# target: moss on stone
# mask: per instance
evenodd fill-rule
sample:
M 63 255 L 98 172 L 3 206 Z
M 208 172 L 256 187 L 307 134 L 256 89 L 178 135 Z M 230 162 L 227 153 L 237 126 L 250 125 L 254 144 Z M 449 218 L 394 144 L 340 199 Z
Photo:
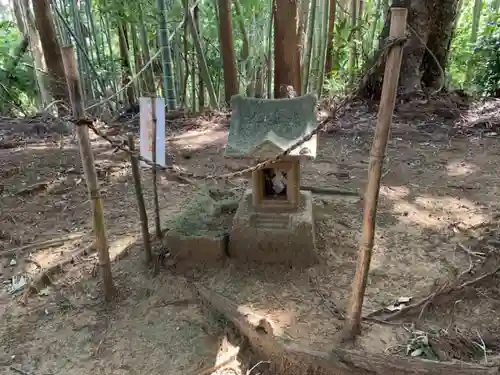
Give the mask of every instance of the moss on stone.
M 205 236 L 218 238 L 223 237 L 228 230 L 234 213 L 238 205 L 241 195 L 237 193 L 229 191 L 224 191 L 214 187 L 203 186 L 196 192 L 184 207 L 179 215 L 174 218 L 169 226 L 170 230 L 183 237 L 205 237 Z

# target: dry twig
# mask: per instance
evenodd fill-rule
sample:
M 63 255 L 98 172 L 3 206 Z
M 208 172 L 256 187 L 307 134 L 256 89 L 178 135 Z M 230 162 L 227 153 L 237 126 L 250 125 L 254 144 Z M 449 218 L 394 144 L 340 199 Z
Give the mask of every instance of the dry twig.
M 19 369 L 13 366 L 8 367 L 14 372 L 15 372 L 22 375 L 33 375 L 29 372 L 25 371 L 21 369 Z
M 43 241 L 37 242 L 30 244 L 26 245 L 13 249 L 4 250 L 0 252 L 0 257 L 5 256 L 11 254 L 18 254 L 27 250 L 38 251 L 46 249 L 52 247 L 62 246 L 65 242 L 77 239 L 84 236 L 81 234 L 71 234 L 66 236 L 54 239 Z
M 45 286 L 52 283 L 51 278 L 54 274 L 58 273 L 64 266 L 71 262 L 77 257 L 83 254 L 88 253 L 96 249 L 96 244 L 94 243 L 89 246 L 78 250 L 72 254 L 68 257 L 46 268 L 41 270 L 32 280 L 27 287 L 23 295 L 22 300 L 25 305 L 27 304 L 27 301 L 30 295 L 37 292 Z
M 467 287 L 477 284 L 485 279 L 494 275 L 500 271 L 500 265 L 493 270 L 469 281 L 457 284 L 461 277 L 457 278 L 456 282 L 451 285 L 449 281 L 448 281 L 431 294 L 413 304 L 409 305 L 402 309 L 386 316 L 383 320 L 388 321 L 396 319 L 409 312 L 419 307 L 424 306 L 418 319 L 420 319 L 425 309 L 433 300 L 439 296 L 462 290 Z M 363 318 L 370 318 L 373 316 L 381 314 L 385 309 L 381 309 L 373 312 Z M 467 271 L 461 273 L 463 276 Z

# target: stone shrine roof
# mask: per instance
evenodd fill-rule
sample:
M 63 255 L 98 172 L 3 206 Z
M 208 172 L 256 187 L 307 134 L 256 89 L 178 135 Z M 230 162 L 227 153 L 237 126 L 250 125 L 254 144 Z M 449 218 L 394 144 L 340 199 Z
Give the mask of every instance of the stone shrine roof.
M 290 147 L 304 136 L 314 130 L 317 126 L 316 111 L 316 95 L 308 94 L 300 97 L 281 99 L 262 99 L 245 97 L 241 95 L 233 96 L 231 100 L 232 113 L 229 133 L 225 157 L 243 157 L 259 159 L 266 159 L 274 157 Z M 315 158 L 317 147 L 317 135 L 314 135 L 311 139 L 292 151 L 289 155 L 311 158 Z

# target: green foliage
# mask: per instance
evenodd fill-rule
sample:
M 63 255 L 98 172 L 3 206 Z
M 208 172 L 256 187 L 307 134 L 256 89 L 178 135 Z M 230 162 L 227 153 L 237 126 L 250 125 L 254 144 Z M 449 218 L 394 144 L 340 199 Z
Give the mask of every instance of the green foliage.
M 475 73 L 473 78 L 473 82 L 477 91 L 482 95 L 495 96 L 500 96 L 500 14 L 495 14 L 487 23 L 483 29 L 481 35 L 474 48 L 474 58 Z
M 488 6 L 485 1 L 482 12 L 481 25 L 479 32 L 478 39 L 474 45 L 471 45 L 470 40 L 472 21 L 473 0 L 465 0 L 462 5 L 460 16 L 451 46 L 449 64 L 447 68 L 447 82 L 453 88 L 460 88 L 481 95 L 495 95 L 500 83 L 500 15 L 497 9 L 493 9 L 493 2 Z M 466 81 L 467 65 L 472 60 L 474 69 L 470 81 Z
M 9 113 L 20 114 L 30 112 L 34 110 L 34 99 L 36 96 L 36 83 L 32 66 L 27 64 L 31 61 L 29 56 L 26 52 L 14 68 L 16 58 L 15 54 L 22 40 L 22 36 L 13 22 L 9 21 L 0 21 L 0 59 L 0 113 Z
M 372 45 L 371 25 L 374 9 L 370 6 L 365 9 L 366 13 L 358 26 L 352 29 L 349 18 L 343 18 L 336 22 L 334 29 L 333 48 L 333 71 L 326 77 L 326 81 L 324 85 L 325 91 L 330 95 L 345 94 L 348 87 L 350 71 L 348 65 L 349 47 L 352 40 L 356 45 L 358 54 L 358 60 L 357 65 L 354 71 L 355 76 L 362 74 L 366 62 L 369 62 L 376 50 L 377 45 Z M 361 40 L 355 39 L 358 32 Z M 381 30 L 375 29 L 376 34 Z
M 447 80 L 452 88 L 457 88 L 466 89 L 470 84 L 465 82 L 466 78 L 466 73 L 468 61 L 472 58 L 473 54 L 472 49 L 469 42 L 472 24 L 472 18 L 473 0 L 464 0 L 463 2 L 454 36 L 451 45 L 449 63 L 447 71 Z
M 127 29 L 129 55 L 134 75 L 146 61 L 135 60 L 138 51 L 144 51 L 143 40 L 139 37 L 138 48 L 132 46 L 131 27 L 145 34 L 150 56 L 158 52 L 158 9 L 155 0 L 136 2 L 121 0 L 95 0 L 91 2 L 91 8 L 84 5 L 77 9 L 76 2 L 69 0 L 53 0 L 53 5 L 59 10 L 61 17 L 54 13 L 54 21 L 63 45 L 70 43 L 83 46 L 91 61 L 79 66 L 81 78 L 98 94 L 85 100 L 101 100 L 101 89 L 96 83 L 103 80 L 107 96 L 121 88 L 124 81 L 117 34 L 117 25 L 125 25 Z M 489 95 L 495 94 L 500 78 L 500 43 L 499 18 L 496 10 L 485 8 L 497 4 L 499 0 L 484 0 L 477 44 L 470 46 L 473 0 L 462 0 L 460 15 L 451 48 L 446 80 L 453 86 Z M 333 43 L 333 70 L 326 74 L 323 91 L 327 96 L 347 92 L 350 75 L 360 76 L 367 67 L 378 47 L 377 39 L 384 22 L 384 1 L 380 0 L 364 0 L 363 16 L 356 28 L 352 27 L 346 2 L 337 3 Z M 269 26 L 271 22 L 271 0 L 233 0 L 233 31 L 235 55 L 241 92 L 255 84 L 257 74 L 262 74 L 258 78 L 267 83 L 266 78 L 274 73 L 260 68 L 266 65 L 269 51 Z M 33 109 L 37 93 L 32 60 L 26 52 L 19 63 L 13 69 L 16 51 L 23 37 L 12 21 L 0 21 L 0 112 L 18 112 L 21 107 L 26 113 Z M 185 94 L 185 104 L 195 104 L 199 93 L 199 72 L 201 58 L 197 54 L 190 31 L 178 26 L 185 18 L 185 0 L 166 0 L 168 26 L 178 95 Z M 223 84 L 223 68 L 219 35 L 217 0 L 189 0 L 189 5 L 198 4 L 200 41 L 211 79 L 215 87 L 216 95 L 221 95 Z M 324 69 L 317 61 L 323 56 L 325 17 L 318 13 L 314 22 L 314 37 L 308 91 L 316 91 L 321 84 Z M 354 41 L 357 48 L 357 60 L 354 73 L 349 70 L 349 49 Z M 161 81 L 161 64 L 159 58 L 153 63 L 156 87 Z M 472 60 L 474 68 L 471 80 L 466 83 L 466 66 Z M 135 90 L 144 87 L 145 74 L 139 77 L 141 84 L 134 82 Z M 325 9 L 325 0 L 318 0 L 316 10 Z M 79 34 L 77 26 L 79 19 L 85 30 Z M 117 96 L 116 101 L 124 99 L 123 89 Z M 244 43 L 245 36 L 248 37 L 248 52 Z M 193 68 L 197 70 L 194 80 L 191 74 Z M 240 15 L 235 11 L 238 4 L 240 9 Z M 83 64 L 80 50 L 79 65 Z M 302 1 L 298 1 L 300 14 Z M 75 43 L 75 37 L 79 39 L 79 43 Z M 306 53 L 302 50 L 302 59 Z

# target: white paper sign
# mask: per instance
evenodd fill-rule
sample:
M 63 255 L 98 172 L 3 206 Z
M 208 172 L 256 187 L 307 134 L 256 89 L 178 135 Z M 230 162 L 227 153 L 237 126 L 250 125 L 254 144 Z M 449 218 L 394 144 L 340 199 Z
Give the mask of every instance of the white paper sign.
M 155 101 L 156 125 L 156 163 L 163 166 L 166 166 L 165 133 L 165 108 L 164 99 L 160 97 L 153 98 L 147 97 L 142 97 L 139 99 L 140 109 L 140 155 L 145 158 L 152 161 L 153 157 L 152 151 L 153 147 L 153 119 L 152 102 Z M 149 166 L 145 163 L 141 162 L 141 166 Z

